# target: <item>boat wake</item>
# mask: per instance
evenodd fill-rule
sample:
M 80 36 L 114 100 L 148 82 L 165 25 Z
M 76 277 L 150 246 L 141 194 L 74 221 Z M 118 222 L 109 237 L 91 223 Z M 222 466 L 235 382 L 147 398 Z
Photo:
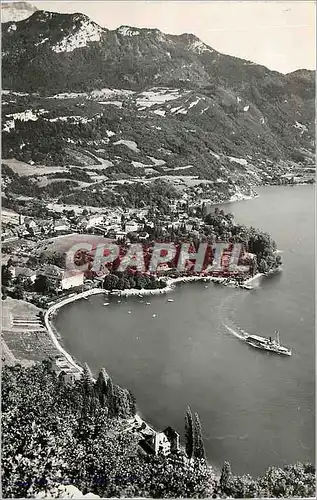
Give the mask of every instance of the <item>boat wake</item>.
M 220 304 L 219 311 L 219 318 L 223 326 L 227 331 L 240 340 L 242 340 L 253 347 L 259 349 L 276 353 L 282 355 L 292 356 L 292 350 L 280 344 L 279 333 L 278 331 L 275 332 L 276 336 L 276 340 L 271 338 L 262 337 L 258 335 L 251 334 L 236 325 L 231 318 L 234 314 L 233 302 L 235 299 L 235 308 L 240 305 L 241 308 L 241 302 L 237 302 L 238 296 L 235 294 L 228 297 Z M 244 302 L 246 295 L 242 296 L 242 302 Z
M 241 333 L 238 331 L 234 329 L 227 325 L 228 324 L 223 323 L 223 326 L 231 333 L 238 338 L 242 340 L 244 340 L 246 335 L 248 335 L 247 333 L 237 327 L 241 332 Z
M 223 302 L 220 307 L 220 317 L 222 325 L 226 328 L 226 330 L 236 337 L 240 339 L 240 340 L 244 340 L 250 334 L 235 324 L 229 317 L 229 313 L 232 312 L 232 308 L 231 304 L 235 299 L 236 301 L 239 295 L 242 299 L 242 303 L 246 299 L 246 295 L 242 295 L 237 293 L 226 298 Z

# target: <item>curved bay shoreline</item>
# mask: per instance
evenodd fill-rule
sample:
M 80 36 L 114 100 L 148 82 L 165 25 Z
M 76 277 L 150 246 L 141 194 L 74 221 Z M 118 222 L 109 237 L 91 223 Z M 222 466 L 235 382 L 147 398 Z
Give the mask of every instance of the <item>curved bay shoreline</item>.
M 59 309 L 68 304 L 81 299 L 87 299 L 89 296 L 102 294 L 106 296 L 119 295 L 126 298 L 136 296 L 142 297 L 146 296 L 165 295 L 176 290 L 176 285 L 181 283 L 200 282 L 212 282 L 225 285 L 222 278 L 211 276 L 183 276 L 185 277 L 171 278 L 166 280 L 166 287 L 161 289 L 160 288 L 151 290 L 145 289 L 128 289 L 120 291 L 111 291 L 100 288 L 94 288 L 68 297 L 56 303 L 51 305 L 45 313 L 44 318 L 46 328 L 53 343 L 57 349 L 65 358 L 68 362 L 71 368 L 82 374 L 83 368 L 62 345 L 62 338 L 54 325 L 52 320 L 54 315 Z M 142 409 L 138 408 L 135 417 L 135 421 L 139 423 L 144 423 L 147 429 L 155 433 L 160 431 L 154 428 L 151 424 L 142 417 Z M 249 285 L 253 282 L 259 283 L 264 276 L 261 272 L 246 280 L 242 283 L 242 289 L 244 285 Z M 214 472 L 220 475 L 220 469 L 208 459 L 208 464 L 213 468 Z M 241 286 L 236 285 L 237 288 L 241 288 Z
M 87 298 L 91 295 L 101 294 L 108 295 L 117 294 L 111 291 L 100 288 L 94 288 L 68 297 L 50 306 L 44 315 L 44 323 L 50 337 L 55 347 L 57 348 L 75 370 L 82 372 L 83 368 L 78 364 L 75 361 L 71 355 L 62 346 L 57 337 L 55 328 L 51 323 L 52 316 L 62 307 L 70 303 L 80 299 Z M 196 282 L 200 281 L 207 282 L 213 282 L 222 284 L 222 278 L 211 276 L 187 276 L 175 278 L 167 279 L 165 288 L 152 289 L 125 289 L 117 293 L 122 297 L 143 296 L 151 296 L 165 294 L 173 292 L 177 284 L 182 283 Z M 254 276 L 244 281 L 243 286 L 247 285 L 248 286 L 254 281 L 259 280 L 263 277 L 263 273 L 259 273 Z

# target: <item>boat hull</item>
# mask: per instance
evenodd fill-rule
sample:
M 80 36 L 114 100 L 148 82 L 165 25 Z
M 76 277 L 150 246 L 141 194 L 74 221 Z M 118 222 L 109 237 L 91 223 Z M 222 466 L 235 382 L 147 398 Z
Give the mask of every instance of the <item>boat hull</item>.
M 251 346 L 258 349 L 268 351 L 276 354 L 281 355 L 291 356 L 291 351 L 287 349 L 283 350 L 267 345 L 260 345 L 254 342 L 247 340 L 246 339 L 246 343 Z

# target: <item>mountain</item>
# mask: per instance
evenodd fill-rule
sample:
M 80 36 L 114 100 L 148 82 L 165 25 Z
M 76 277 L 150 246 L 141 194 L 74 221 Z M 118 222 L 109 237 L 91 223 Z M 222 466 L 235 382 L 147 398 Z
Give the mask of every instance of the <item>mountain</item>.
M 82 91 L 109 86 L 139 90 L 143 89 L 147 86 L 183 85 L 189 87 L 202 87 L 208 85 L 224 85 L 251 93 L 253 85 L 261 81 L 261 86 L 266 95 L 273 95 L 285 82 L 283 75 L 251 62 L 221 54 L 205 44 L 191 33 L 178 36 L 165 34 L 156 29 L 143 29 L 124 26 L 112 31 L 101 27 L 82 14 L 63 14 L 41 11 L 37 11 L 29 18 L 18 23 L 7 23 L 3 25 L 2 37 L 4 86 L 21 91 L 43 90 L 52 91 Z
M 1 22 L 4 23 L 15 21 L 20 21 L 27 18 L 33 14 L 37 10 L 37 8 L 26 2 L 1 2 Z
M 3 138 L 3 157 L 48 166 L 62 165 L 69 174 L 72 165 L 94 171 L 93 180 L 102 182 L 122 179 L 194 175 L 211 183 L 214 196 L 221 191 L 229 198 L 240 192 L 250 194 L 253 186 L 276 181 L 282 175 L 311 168 L 314 153 L 315 81 L 313 71 L 300 70 L 284 75 L 248 61 L 221 54 L 191 34 L 167 35 L 155 29 L 143 29 L 124 26 L 112 31 L 101 27 L 82 14 L 62 14 L 38 11 L 24 21 L 3 24 L 2 37 L 3 62 L 2 66 L 4 97 L 2 108 Z M 77 198 L 83 195 L 83 190 L 77 190 Z

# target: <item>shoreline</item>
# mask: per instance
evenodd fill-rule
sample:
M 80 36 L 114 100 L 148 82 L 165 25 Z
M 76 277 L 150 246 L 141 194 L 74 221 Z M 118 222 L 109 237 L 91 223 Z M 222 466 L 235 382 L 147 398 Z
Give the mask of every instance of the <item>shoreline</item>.
M 152 290 L 142 289 L 134 289 L 118 291 L 107 290 L 100 288 L 96 288 L 79 293 L 71 296 L 51 305 L 44 315 L 44 322 L 49 335 L 54 345 L 57 349 L 66 359 L 72 368 L 81 374 L 83 369 L 73 358 L 71 354 L 64 349 L 58 338 L 62 339 L 55 327 L 51 322 L 54 313 L 64 306 L 75 301 L 86 298 L 92 295 L 102 294 L 107 296 L 120 293 L 122 297 L 159 295 L 174 292 L 178 283 L 198 282 L 198 281 L 219 283 L 225 285 L 223 282 L 224 278 L 212 276 L 184 276 L 182 277 L 166 279 L 166 287 L 161 289 L 157 288 Z M 128 419 L 138 425 L 144 423 L 147 429 L 155 434 L 160 431 L 154 428 L 150 423 L 146 421 L 142 415 L 142 410 L 137 407 L 136 414 Z M 257 273 L 256 275 L 245 280 L 242 284 L 237 286 L 237 288 L 249 287 L 249 283 L 263 277 L 263 273 Z M 220 474 L 220 471 L 207 459 L 207 464 Z M 92 378 L 96 381 L 95 377 Z
M 54 326 L 51 325 L 51 318 L 54 313 L 59 309 L 65 305 L 72 302 L 80 299 L 87 296 L 92 295 L 103 292 L 103 289 L 93 289 L 75 295 L 67 298 L 50 306 L 48 310 L 45 311 L 44 316 L 44 323 L 50 338 L 54 345 L 60 353 L 64 356 L 71 366 L 77 370 L 78 372 L 82 373 L 83 369 L 80 365 L 78 365 L 70 354 L 63 348 L 58 339 L 54 330 Z
M 198 281 L 219 283 L 225 285 L 223 282 L 224 278 L 212 276 L 184 276 L 182 277 L 166 279 L 166 287 L 161 289 L 155 289 L 151 290 L 143 289 L 134 289 L 118 291 L 107 290 L 100 288 L 94 288 L 69 297 L 51 305 L 44 315 L 44 322 L 50 338 L 56 348 L 66 359 L 69 363 L 71 367 L 81 374 L 84 369 L 74 359 L 71 354 L 64 349 L 58 338 L 62 339 L 55 327 L 51 322 L 53 314 L 65 305 L 90 296 L 102 294 L 108 296 L 115 292 L 114 295 L 119 292 L 121 297 L 159 295 L 169 293 L 175 291 L 177 283 L 199 282 Z M 137 425 L 145 424 L 147 430 L 151 431 L 154 435 L 160 431 L 154 428 L 150 423 L 146 421 L 142 415 L 142 411 L 137 406 L 137 410 L 134 416 L 126 420 Z M 252 289 L 249 284 L 263 277 L 264 273 L 258 273 L 244 281 L 236 288 L 243 288 Z M 220 472 L 207 458 L 207 463 L 219 476 Z M 95 376 L 92 380 L 96 381 Z
M 44 322 L 50 338 L 57 349 L 66 359 L 72 367 L 80 374 L 83 372 L 83 368 L 74 360 L 71 354 L 66 351 L 61 344 L 57 336 L 62 339 L 55 327 L 51 322 L 53 314 L 65 305 L 90 296 L 102 294 L 107 295 L 111 295 L 111 291 L 100 288 L 96 288 L 79 293 L 67 298 L 50 306 L 44 315 Z M 181 277 L 168 280 L 167 285 L 164 289 L 143 290 L 133 289 L 120 291 L 120 296 L 124 297 L 135 296 L 157 295 L 164 294 L 174 291 L 176 287 L 175 284 L 182 282 L 201 281 L 219 281 L 220 278 L 209 276 L 210 277 L 194 276 L 189 277 Z M 135 415 L 126 420 L 131 424 L 133 423 L 139 426 L 145 424 L 145 429 L 153 433 L 153 435 L 162 432 L 154 428 L 154 426 L 144 419 L 141 409 L 137 407 Z M 206 461 L 209 467 L 211 467 L 220 477 L 220 471 L 207 459 Z M 92 378 L 96 383 L 96 377 Z M 184 450 L 184 445 L 180 447 Z
M 81 373 L 83 369 L 63 347 L 60 342 L 55 329 L 54 325 L 51 324 L 52 315 L 62 307 L 68 304 L 84 298 L 87 298 L 92 295 L 102 294 L 107 295 L 117 295 L 122 297 L 145 296 L 152 296 L 166 294 L 175 291 L 176 285 L 180 283 L 198 282 L 198 281 L 219 283 L 225 286 L 227 285 L 222 281 L 227 278 L 211 276 L 183 276 L 185 277 L 171 278 L 166 279 L 166 287 L 153 289 L 139 289 L 111 290 L 107 290 L 100 288 L 94 288 L 68 297 L 52 305 L 45 311 L 44 318 L 44 323 L 50 338 L 57 349 L 66 359 L 70 364 L 74 368 Z M 254 281 L 264 276 L 262 272 L 255 275 L 247 279 L 240 285 L 235 286 L 238 288 L 243 288 L 250 285 Z
M 259 198 L 260 195 L 259 195 L 256 191 L 254 195 L 245 195 L 241 194 L 241 196 L 237 195 L 233 195 L 232 197 L 225 201 L 223 201 L 210 203 L 206 204 L 211 207 L 229 204 L 242 201 L 254 200 L 253 199 Z

